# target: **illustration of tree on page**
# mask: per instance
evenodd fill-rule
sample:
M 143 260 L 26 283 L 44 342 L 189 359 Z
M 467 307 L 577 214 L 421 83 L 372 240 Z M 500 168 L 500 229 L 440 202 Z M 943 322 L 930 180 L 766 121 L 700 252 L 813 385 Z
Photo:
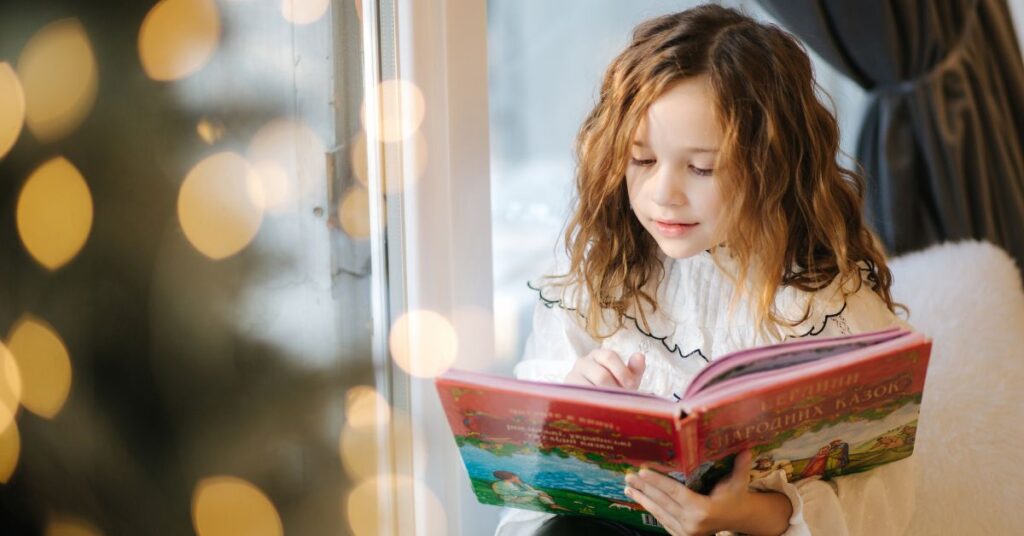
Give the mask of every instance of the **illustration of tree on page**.
M 795 341 L 740 351 L 715 360 L 696 375 L 678 402 L 632 391 L 526 381 L 453 369 L 437 378 L 435 384 L 476 496 L 481 503 L 550 512 L 595 516 L 646 527 L 658 526 L 656 520 L 623 493 L 625 474 L 644 466 L 666 473 L 699 492 L 708 494 L 718 479 L 730 474 L 735 454 L 750 447 L 753 454 L 753 479 L 781 469 L 790 481 L 811 478 L 827 478 L 864 471 L 912 455 L 932 341 L 920 333 L 896 328 L 858 335 Z

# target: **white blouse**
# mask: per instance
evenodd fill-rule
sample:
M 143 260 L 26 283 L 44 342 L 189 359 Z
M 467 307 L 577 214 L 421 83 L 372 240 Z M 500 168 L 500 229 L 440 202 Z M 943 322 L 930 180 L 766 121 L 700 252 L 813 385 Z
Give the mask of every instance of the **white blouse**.
M 587 297 L 544 281 L 530 284 L 539 294 L 531 332 L 521 361 L 514 369 L 515 376 L 522 379 L 562 382 L 577 359 L 599 348 L 614 350 L 624 359 L 639 351 L 646 354 L 646 368 L 638 391 L 669 397 L 682 393 L 697 372 L 715 358 L 740 349 L 769 344 L 796 337 L 831 336 L 877 330 L 896 325 L 911 327 L 891 312 L 866 280 L 859 290 L 844 297 L 837 280 L 822 290 L 810 294 L 788 286 L 779 290 L 775 307 L 788 319 L 801 319 L 810 301 L 810 313 L 803 323 L 775 334 L 763 334 L 755 328 L 750 309 L 744 299 L 736 303 L 730 317 L 730 307 L 735 287 L 727 275 L 716 265 L 713 254 L 726 269 L 731 266 L 727 250 L 721 247 L 716 253 L 704 252 L 685 259 L 662 258 L 665 272 L 655 295 L 660 307 L 656 312 L 645 311 L 650 330 L 634 315 L 626 318 L 624 327 L 601 342 L 594 340 L 576 319 L 583 320 L 576 309 Z M 840 476 L 827 481 L 807 479 L 788 484 L 781 469 L 752 483 L 753 488 L 782 492 L 792 501 L 793 511 L 785 536 L 827 535 L 839 536 L 903 534 L 913 510 L 913 456 L 862 473 Z M 505 508 L 495 536 L 523 536 L 532 535 L 552 514 Z

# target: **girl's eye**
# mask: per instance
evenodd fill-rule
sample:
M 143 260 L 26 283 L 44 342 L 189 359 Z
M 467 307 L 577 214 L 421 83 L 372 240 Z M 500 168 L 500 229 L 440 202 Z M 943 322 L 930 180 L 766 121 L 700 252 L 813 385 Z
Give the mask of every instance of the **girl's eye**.
M 647 167 L 652 165 L 656 163 L 656 160 L 652 159 L 642 159 L 632 158 L 631 160 L 633 164 L 639 166 L 643 167 Z
M 707 169 L 699 168 L 695 166 L 691 165 L 690 168 L 696 175 L 701 176 L 711 176 L 713 173 L 713 169 Z

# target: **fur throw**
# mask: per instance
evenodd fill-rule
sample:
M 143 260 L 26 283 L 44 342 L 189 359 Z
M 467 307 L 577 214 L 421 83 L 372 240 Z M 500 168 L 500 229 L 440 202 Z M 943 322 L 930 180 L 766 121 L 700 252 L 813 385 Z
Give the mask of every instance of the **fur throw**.
M 1011 257 L 996 246 L 981 242 L 970 241 L 944 244 L 890 260 L 894 276 L 893 297 L 910 308 L 909 323 L 934 339 L 933 350 L 920 417 L 914 457 L 918 457 L 915 507 L 908 535 L 956 535 L 1015 534 L 1024 529 L 1024 425 L 1024 292 L 1019 271 Z

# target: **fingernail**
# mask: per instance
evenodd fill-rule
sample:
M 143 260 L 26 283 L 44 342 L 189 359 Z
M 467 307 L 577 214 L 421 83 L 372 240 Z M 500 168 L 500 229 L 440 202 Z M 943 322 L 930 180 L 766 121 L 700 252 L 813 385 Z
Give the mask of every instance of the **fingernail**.
M 632 495 L 632 488 L 627 486 L 627 487 L 624 488 L 624 494 L 631 497 Z

